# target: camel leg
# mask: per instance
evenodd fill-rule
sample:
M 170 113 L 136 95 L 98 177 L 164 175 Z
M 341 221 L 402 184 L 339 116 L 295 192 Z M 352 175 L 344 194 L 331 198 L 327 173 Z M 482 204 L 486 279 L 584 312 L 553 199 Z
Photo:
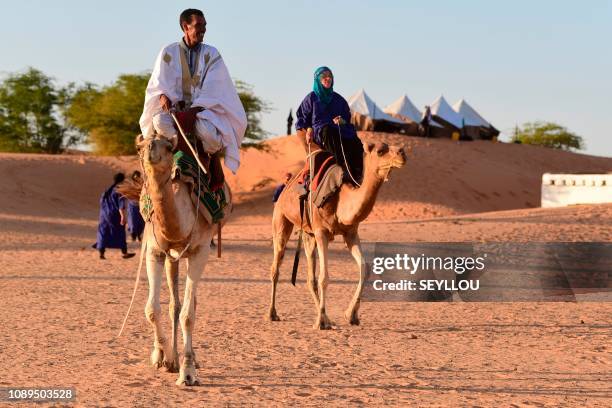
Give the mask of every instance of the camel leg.
M 304 247 L 307 259 L 307 285 L 308 289 L 312 296 L 315 303 L 316 310 L 318 311 L 319 307 L 319 297 L 318 293 L 315 272 L 316 274 L 316 260 L 315 258 L 316 242 L 314 237 L 308 234 L 304 233 L 303 237 Z
M 279 274 L 279 270 L 284 256 L 286 245 L 293 229 L 293 224 L 282 215 L 279 211 L 275 211 L 273 217 L 273 251 L 274 251 L 270 277 L 272 285 L 271 290 L 270 307 L 266 318 L 271 321 L 279 321 L 280 319 L 276 312 L 275 303 L 276 291 Z
M 313 327 L 316 329 L 325 330 L 331 329 L 333 324 L 326 315 L 326 289 L 328 285 L 328 248 L 329 240 L 325 232 L 318 232 L 315 235 L 316 242 L 319 258 L 318 292 L 319 296 L 318 315 Z
M 360 305 L 360 298 L 362 293 L 366 275 L 366 270 L 360 244 L 360 240 L 357 231 L 345 235 L 345 240 L 347 247 L 351 253 L 357 264 L 359 269 L 359 281 L 356 290 L 350 303 L 345 313 L 345 317 L 351 325 L 359 325 L 360 321 L 359 322 L 358 312 Z
M 146 261 L 147 273 L 149 284 L 149 294 L 147 303 L 145 309 L 145 314 L 149 322 L 153 326 L 154 332 L 154 341 L 153 350 L 151 354 L 151 364 L 159 369 L 163 364 L 164 358 L 164 354 L 172 353 L 162 332 L 161 317 L 160 294 L 163 266 L 163 258 L 153 253 L 151 246 L 147 246 Z
M 181 311 L 179 317 L 182 329 L 184 346 L 183 351 L 183 359 L 180 367 L 179 376 L 176 382 L 177 385 L 198 385 L 199 383 L 196 370 L 195 355 L 192 344 L 192 336 L 195 320 L 197 285 L 204 270 L 208 257 L 210 249 L 210 234 L 205 234 L 206 238 L 202 240 L 202 244 L 199 251 L 188 258 L 187 263 L 187 278 L 186 278 L 184 299 Z
M 163 364 L 169 372 L 178 372 L 179 368 L 177 338 L 177 334 L 179 322 L 179 316 L 181 308 L 178 283 L 179 277 L 178 262 L 170 262 L 170 258 L 166 258 L 165 267 L 168 287 L 170 293 L 169 308 L 169 312 L 172 330 L 172 334 L 171 353 L 166 355 Z

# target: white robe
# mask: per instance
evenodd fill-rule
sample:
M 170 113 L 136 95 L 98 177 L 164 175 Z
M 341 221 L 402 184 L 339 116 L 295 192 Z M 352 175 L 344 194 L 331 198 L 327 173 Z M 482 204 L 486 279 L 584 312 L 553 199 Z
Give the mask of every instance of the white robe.
M 232 172 L 236 172 L 240 164 L 240 147 L 243 139 L 247 124 L 246 114 L 225 64 L 216 48 L 202 43 L 197 68 L 193 75 L 199 77 L 199 81 L 191 86 L 192 100 L 192 107 L 201 107 L 205 109 L 197 114 L 197 118 L 207 120 L 214 125 L 220 135 L 225 152 L 224 163 Z M 154 134 L 153 123 L 153 117 L 163 111 L 159 99 L 161 94 L 166 95 L 173 104 L 183 99 L 182 80 L 182 70 L 179 52 L 183 52 L 178 42 L 165 46 L 160 52 L 156 60 L 155 65 L 146 90 L 144 108 L 139 123 L 144 137 L 150 137 Z

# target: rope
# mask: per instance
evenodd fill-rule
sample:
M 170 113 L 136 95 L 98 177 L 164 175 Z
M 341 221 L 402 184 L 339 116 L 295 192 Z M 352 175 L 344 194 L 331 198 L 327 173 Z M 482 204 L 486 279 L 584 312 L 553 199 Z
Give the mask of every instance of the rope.
M 308 144 L 308 149 L 309 169 L 310 183 L 308 196 L 309 198 L 309 222 L 312 229 L 312 224 L 313 220 L 312 215 L 313 215 L 312 206 L 312 186 L 314 173 L 313 164 L 313 158 L 312 154 L 317 152 L 311 152 L 311 146 L 309 142 Z M 320 148 L 319 150 L 316 151 L 320 151 Z M 303 228 L 303 226 L 300 227 Z
M 343 157 L 346 168 L 349 175 L 353 182 L 359 187 L 362 185 L 358 183 L 353 176 L 350 170 L 350 167 L 346 158 L 342 141 L 341 128 L 339 123 L 337 124 L 338 128 L 339 140 Z
M 146 244 L 147 240 L 143 239 L 139 260 L 139 264 L 136 276 L 136 279 L 130 303 L 119 332 L 115 339 L 117 339 L 121 336 L 132 308 L 139 283 L 143 260 L 146 250 Z M 194 229 L 197 224 L 199 216 L 199 211 L 201 188 L 201 174 L 198 170 L 198 191 L 196 209 L 196 216 L 190 232 L 190 240 L 186 247 L 180 253 L 177 258 L 172 257 L 166 250 L 162 249 L 166 256 L 169 257 L 171 262 L 178 262 L 182 257 L 191 244 L 193 239 L 193 233 Z M 154 229 L 154 223 L 152 220 L 150 223 L 153 236 L 157 246 L 161 249 L 156 237 Z M 141 167 L 144 169 L 142 162 L 143 158 L 139 154 L 141 162 Z M 146 173 L 145 173 L 145 189 L 147 184 Z M 171 176 L 164 184 L 171 180 Z
M 143 260 L 146 249 L 146 239 L 143 239 L 141 247 L 141 251 L 137 273 L 133 291 L 129 307 L 123 320 L 123 322 L 119 332 L 115 339 L 117 339 L 121 336 L 128 318 L 131 311 L 139 283 Z

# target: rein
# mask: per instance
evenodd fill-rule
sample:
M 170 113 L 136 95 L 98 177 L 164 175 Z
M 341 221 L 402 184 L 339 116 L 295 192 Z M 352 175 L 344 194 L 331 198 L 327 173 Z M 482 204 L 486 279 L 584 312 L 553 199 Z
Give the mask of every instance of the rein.
M 338 128 L 339 140 L 343 157 L 345 165 L 348 173 L 353 182 L 359 187 L 362 185 L 358 183 L 353 176 L 350 170 L 350 167 L 346 158 L 342 141 L 341 128 L 340 124 L 339 123 L 337 124 Z

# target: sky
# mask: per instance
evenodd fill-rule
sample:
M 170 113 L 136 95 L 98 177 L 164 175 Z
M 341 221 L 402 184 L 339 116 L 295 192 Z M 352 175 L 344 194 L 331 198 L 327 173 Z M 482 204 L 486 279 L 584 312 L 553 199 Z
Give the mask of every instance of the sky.
M 272 110 L 261 117 L 263 126 L 272 136 L 284 134 L 289 108 L 295 110 L 312 87 L 313 72 L 318 66 L 327 65 L 334 71 L 334 89 L 347 99 L 362 87 L 382 109 L 405 93 L 420 110 L 442 94 L 451 104 L 463 97 L 486 119 L 502 131 L 502 140 L 506 140 L 514 127 L 528 121 L 554 121 L 582 136 L 586 142 L 586 153 L 612 157 L 612 0 L 568 1 L 564 0 L 514 1 L 510 2 L 475 0 L 453 1 L 347 1 L 341 0 L 279 1 L 173 1 L 107 0 L 103 2 L 62 0 L 50 1 L 21 0 L 2 3 L 0 17 L 0 76 L 32 66 L 55 78 L 58 84 L 90 82 L 108 86 L 120 74 L 150 71 L 161 46 L 181 39 L 178 16 L 183 9 L 190 7 L 203 9 L 208 23 L 205 41 L 219 49 L 233 77 L 251 83 L 257 95 L 270 103 Z

